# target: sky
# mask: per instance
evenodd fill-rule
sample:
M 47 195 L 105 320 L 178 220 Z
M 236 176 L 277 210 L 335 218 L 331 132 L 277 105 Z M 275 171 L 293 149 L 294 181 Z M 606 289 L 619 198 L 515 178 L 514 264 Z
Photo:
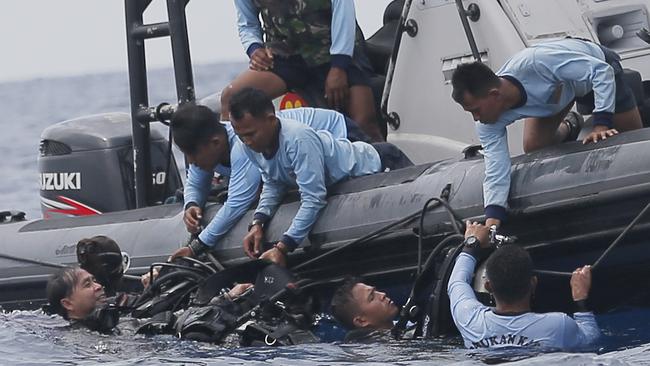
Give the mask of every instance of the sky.
M 20 0 L 6 2 L 0 15 L 0 82 L 8 81 L 126 70 L 127 64 L 125 33 L 124 0 Z M 187 7 L 188 27 L 193 64 L 239 61 L 245 61 L 245 55 L 237 35 L 234 0 L 191 0 Z M 355 0 L 358 21 L 367 37 L 380 27 L 384 8 L 391 0 Z M 147 41 L 147 64 L 149 68 L 171 66 L 171 53 L 168 38 Z M 166 0 L 153 0 L 145 16 L 145 22 L 150 23 L 166 21 Z

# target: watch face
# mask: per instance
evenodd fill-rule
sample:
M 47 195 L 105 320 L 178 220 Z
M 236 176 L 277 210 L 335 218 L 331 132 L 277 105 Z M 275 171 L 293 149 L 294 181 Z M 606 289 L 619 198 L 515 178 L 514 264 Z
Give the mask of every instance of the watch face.
M 474 246 L 476 245 L 478 241 L 476 237 L 470 236 L 472 237 L 467 238 L 466 241 L 466 245 L 470 246 Z

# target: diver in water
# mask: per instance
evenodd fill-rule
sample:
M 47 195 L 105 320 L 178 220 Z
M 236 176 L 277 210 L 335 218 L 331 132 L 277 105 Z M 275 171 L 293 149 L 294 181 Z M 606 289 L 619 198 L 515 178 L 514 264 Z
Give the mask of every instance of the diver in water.
M 221 123 L 218 115 L 205 106 L 189 104 L 183 106 L 172 115 L 171 125 L 173 140 L 186 157 L 190 165 L 184 193 L 185 210 L 183 219 L 188 231 L 199 236 L 186 247 L 181 248 L 171 255 L 171 259 L 186 256 L 193 257 L 215 246 L 219 241 L 239 220 L 257 198 L 261 181 L 261 175 L 258 169 L 246 156 L 243 144 L 235 134 L 229 122 Z M 352 141 L 369 141 L 368 137 L 359 129 L 355 122 L 335 111 L 315 108 L 297 108 L 277 112 L 279 117 L 294 120 L 305 124 L 317 130 L 327 130 L 335 137 L 348 139 Z M 203 208 L 210 190 L 215 171 L 222 177 L 229 177 L 228 196 L 223 206 L 204 229 L 200 230 Z
M 570 38 L 562 40 L 534 45 L 517 53 L 495 73 L 486 65 L 478 62 L 458 66 L 452 77 L 453 99 L 474 116 L 478 135 L 484 150 L 486 171 L 484 183 L 485 211 L 488 226 L 500 224 L 505 218 L 510 185 L 511 166 L 506 127 L 520 119 L 525 119 L 523 147 L 527 153 L 547 146 L 576 139 L 584 122 L 579 114 L 570 111 L 575 101 L 591 111 L 594 127 L 582 143 L 595 142 L 615 135 L 620 132 L 642 128 L 642 123 L 632 90 L 625 82 L 619 55 L 607 48 L 592 42 Z
M 123 293 L 111 298 L 106 296 L 103 286 L 97 281 L 93 275 L 84 269 L 77 267 L 66 267 L 53 274 L 48 281 L 46 289 L 48 304 L 45 308 L 46 312 L 59 315 L 70 322 L 73 327 L 83 327 L 103 333 L 109 333 L 120 332 L 116 328 L 120 322 L 120 315 L 129 314 L 132 309 L 127 304 L 133 301 Z M 222 303 L 235 300 L 250 288 L 253 284 L 240 284 L 235 286 L 229 291 L 221 296 Z
M 335 137 L 328 131 L 317 131 L 301 123 L 276 115 L 272 101 L 265 93 L 257 89 L 245 88 L 230 98 L 230 115 L 233 129 L 245 146 L 245 151 L 251 162 L 258 167 L 262 174 L 263 186 L 258 206 L 248 232 L 243 242 L 245 251 L 251 258 L 260 255 L 265 223 L 269 221 L 281 203 L 284 195 L 289 187 L 297 187 L 300 194 L 300 207 L 290 226 L 274 247 L 264 252 L 260 257 L 284 265 L 286 261 L 286 255 L 298 246 L 308 234 L 326 204 L 327 186 L 348 178 L 376 173 L 389 169 L 398 169 L 413 164 L 395 145 L 387 143 L 368 144 L 360 141 L 355 142 Z
M 358 278 L 348 278 L 335 292 L 331 301 L 331 312 L 336 320 L 349 330 L 345 338 L 345 342 L 364 343 L 392 339 L 391 331 L 394 325 L 394 321 L 399 313 L 399 307 L 383 292 L 379 291 L 374 287 L 364 283 Z
M 487 261 L 486 268 L 487 276 L 485 287 L 493 296 L 496 304 L 494 308 L 487 307 L 477 300 L 471 284 L 477 262 L 490 251 L 489 228 L 481 224 L 468 222 L 465 237 L 465 247 L 457 259 L 447 286 L 451 307 L 452 317 L 464 340 L 466 347 L 470 349 L 515 346 L 540 347 L 544 349 L 554 349 L 569 350 L 587 346 L 599 338 L 600 332 L 593 313 L 587 310 L 586 303 L 591 285 L 591 266 L 585 266 L 575 270 L 570 281 L 572 296 L 577 309 L 572 318 L 562 312 L 537 313 L 531 312 L 531 300 L 537 284 L 537 277 L 533 275 L 533 263 L 527 251 L 517 245 L 504 245 L 492 253 Z
M 235 4 L 238 14 L 238 25 L 241 41 L 250 59 L 249 67 L 221 92 L 221 111 L 223 119 L 228 120 L 230 100 L 235 93 L 247 87 L 259 88 L 273 99 L 289 91 L 315 83 L 324 86 L 324 95 L 329 107 L 344 112 L 360 124 L 361 128 L 375 141 L 384 141 L 377 122 L 374 100 L 368 76 L 353 57 L 355 51 L 356 25 L 354 2 L 346 0 L 236 0 Z M 260 24 L 260 15 L 264 25 Z

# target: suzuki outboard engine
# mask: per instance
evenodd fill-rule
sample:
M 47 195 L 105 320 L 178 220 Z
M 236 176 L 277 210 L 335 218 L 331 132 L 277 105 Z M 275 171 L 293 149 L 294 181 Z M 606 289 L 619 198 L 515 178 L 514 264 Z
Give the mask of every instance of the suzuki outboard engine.
M 132 136 L 131 131 L 131 116 L 125 113 L 108 113 L 83 117 L 58 123 L 46 129 L 41 135 L 40 152 L 38 160 L 41 188 L 41 205 L 44 218 L 50 218 L 58 216 L 86 216 L 115 211 L 132 209 L 136 207 L 135 199 Z M 169 175 L 166 171 L 168 164 L 168 142 L 159 132 L 151 130 L 151 145 L 152 193 L 149 201 L 150 205 L 162 203 L 181 186 L 181 181 L 173 156 L 169 164 Z

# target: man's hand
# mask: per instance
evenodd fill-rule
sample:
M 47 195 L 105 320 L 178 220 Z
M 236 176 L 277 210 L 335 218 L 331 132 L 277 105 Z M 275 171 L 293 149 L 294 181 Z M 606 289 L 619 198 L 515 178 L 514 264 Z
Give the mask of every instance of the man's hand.
M 250 230 L 243 240 L 243 244 L 244 252 L 251 258 L 256 258 L 260 255 L 262 242 L 263 238 L 263 230 L 261 225 L 257 224 L 252 226 Z
M 609 138 L 619 133 L 616 129 L 609 129 L 608 127 L 601 125 L 596 125 L 588 136 L 583 139 L 583 144 L 588 144 L 586 143 L 592 142 L 596 143 L 600 140 L 606 140 L 608 136 Z
M 501 221 L 501 220 L 494 218 L 488 218 L 486 221 L 485 226 L 489 227 L 488 228 L 493 225 L 496 225 L 498 229 L 499 225 L 500 227 Z
M 151 281 L 157 277 L 159 273 L 159 269 L 155 268 L 154 267 L 153 274 L 153 279 L 150 276 L 150 272 L 147 272 L 141 276 L 141 282 L 144 288 L 146 288 L 150 285 Z
M 188 232 L 192 234 L 199 232 L 200 228 L 200 221 L 202 218 L 202 209 L 197 206 L 191 206 L 185 210 L 184 217 L 184 222 L 186 226 Z
M 169 257 L 167 261 L 171 262 L 175 259 L 181 257 L 192 257 L 195 255 L 190 247 L 185 246 L 185 247 L 180 248 L 176 251 Z
M 465 239 L 471 236 L 475 236 L 479 240 L 481 248 L 489 248 L 491 244 L 489 238 L 490 231 L 489 227 L 476 222 L 470 222 L 469 219 L 466 223 Z
M 325 97 L 330 108 L 333 108 L 339 111 L 342 111 L 346 110 L 349 94 L 349 90 L 348 79 L 346 71 L 337 67 L 331 67 L 327 76 L 325 84 Z
M 280 266 L 285 267 L 286 267 L 286 256 L 281 250 L 276 247 L 270 249 L 263 253 L 260 257 L 260 259 L 269 260 L 274 263 Z
M 238 284 L 233 287 L 228 293 L 228 298 L 229 296 L 232 301 L 238 297 L 244 293 L 247 290 L 252 287 L 253 287 L 253 283 L 244 283 L 242 284 Z
M 273 55 L 271 49 L 267 48 L 259 48 L 254 51 L 250 58 L 249 69 L 256 71 L 267 71 L 273 69 Z
M 571 277 L 570 283 L 572 294 L 573 301 L 578 301 L 587 300 L 591 286 L 591 266 L 588 265 L 583 267 L 576 269 L 573 273 Z

